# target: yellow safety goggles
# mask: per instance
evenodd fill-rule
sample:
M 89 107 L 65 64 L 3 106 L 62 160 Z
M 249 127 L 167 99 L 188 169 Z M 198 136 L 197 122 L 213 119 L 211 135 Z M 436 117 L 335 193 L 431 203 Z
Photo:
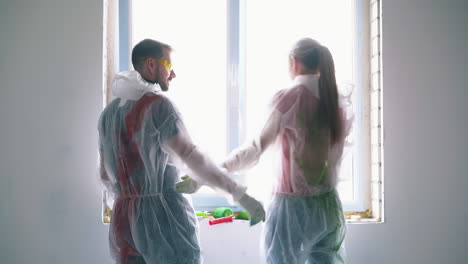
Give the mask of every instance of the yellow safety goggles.
M 172 69 L 172 65 L 168 60 L 161 58 L 155 59 L 157 61 L 161 64 L 166 68 L 166 70 L 170 72 Z

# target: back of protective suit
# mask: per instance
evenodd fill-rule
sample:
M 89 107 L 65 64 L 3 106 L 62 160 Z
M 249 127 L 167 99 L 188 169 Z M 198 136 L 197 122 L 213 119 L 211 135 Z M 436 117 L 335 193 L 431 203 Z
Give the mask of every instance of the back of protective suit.
M 278 143 L 280 144 L 281 168 L 278 172 L 278 183 L 275 188 L 277 193 L 301 195 L 313 195 L 325 192 L 335 187 L 337 179 L 337 172 L 342 156 L 345 139 L 349 132 L 352 118 L 347 116 L 344 97 L 339 99 L 339 115 L 343 130 L 339 139 L 332 145 L 331 140 L 330 129 L 322 122 L 323 114 L 319 112 L 320 103 L 319 84 L 318 86 L 319 75 L 301 75 L 296 77 L 293 87 L 279 91 L 273 99 L 273 111 L 278 111 L 280 117 L 278 133 Z
M 105 164 L 114 195 L 121 197 L 142 196 L 146 195 L 159 194 L 174 184 L 178 176 L 166 173 L 168 162 L 168 155 L 161 148 L 161 141 L 177 133 L 178 129 L 173 122 L 167 122 L 171 118 L 177 118 L 176 113 L 168 99 L 157 93 L 148 93 L 136 101 L 128 101 L 120 106 L 122 99 L 117 98 L 106 108 L 101 117 L 100 125 L 101 137 Z
M 200 263 L 201 259 L 198 237 L 198 226 L 192 207 L 185 197 L 175 191 L 175 183 L 178 179 L 177 169 L 170 164 L 168 155 L 162 148 L 162 143 L 177 134 L 182 122 L 177 122 L 179 115 L 168 98 L 161 94 L 158 85 L 145 82 L 138 73 L 133 71 L 120 73 L 114 78 L 113 91 L 116 98 L 104 109 L 99 121 L 100 152 L 104 169 L 103 181 L 115 199 L 109 235 L 111 253 L 118 263 L 126 263 L 130 261 L 137 263 Z

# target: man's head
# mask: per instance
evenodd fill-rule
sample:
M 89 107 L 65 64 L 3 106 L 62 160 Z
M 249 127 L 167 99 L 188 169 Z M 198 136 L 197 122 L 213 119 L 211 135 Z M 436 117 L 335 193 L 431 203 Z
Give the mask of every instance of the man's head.
M 158 83 L 163 91 L 167 91 L 169 87 L 169 82 L 176 77 L 175 73 L 172 69 L 171 58 L 171 53 L 172 49 L 169 45 L 150 39 L 145 39 L 138 43 L 132 50 L 132 63 L 135 70 L 139 72 L 142 77 L 147 81 L 153 83 Z

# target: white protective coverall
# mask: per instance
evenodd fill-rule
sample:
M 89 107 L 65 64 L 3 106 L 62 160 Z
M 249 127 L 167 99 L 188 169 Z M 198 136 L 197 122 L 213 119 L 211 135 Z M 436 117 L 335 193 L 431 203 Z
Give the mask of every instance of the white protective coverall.
M 320 74 L 297 75 L 291 87 L 279 91 L 272 100 L 272 110 L 267 122 L 257 139 L 232 152 L 222 165 L 230 172 L 240 171 L 254 166 L 258 161 L 262 153 L 271 145 L 276 145 L 274 156 L 279 160 L 280 167 L 276 171 L 275 181 L 262 239 L 265 256 L 268 263 L 300 264 L 307 263 L 343 263 L 344 254 L 343 245 L 346 227 L 341 202 L 335 189 L 337 181 L 337 172 L 342 159 L 345 140 L 350 130 L 353 118 L 349 100 L 341 95 L 339 99 L 339 108 L 343 131 L 342 136 L 335 145 L 330 144 L 330 131 L 320 126 L 317 113 L 320 100 L 319 85 Z
M 198 225 L 192 205 L 183 195 L 175 191 L 175 183 L 180 180 L 176 164 L 185 164 L 189 172 L 197 181 L 232 195 L 233 200 L 237 201 L 253 214 L 258 213 L 262 218 L 263 206 L 245 193 L 247 188 L 239 185 L 202 153 L 198 149 L 191 141 L 178 112 L 169 99 L 162 94 L 158 84 L 152 84 L 145 81 L 137 71 L 121 72 L 114 78 L 112 90 L 115 98 L 104 110 L 98 123 L 101 160 L 101 177 L 108 190 L 115 198 L 109 233 L 110 250 L 117 263 L 160 263 L 169 264 L 202 263 L 198 235 Z

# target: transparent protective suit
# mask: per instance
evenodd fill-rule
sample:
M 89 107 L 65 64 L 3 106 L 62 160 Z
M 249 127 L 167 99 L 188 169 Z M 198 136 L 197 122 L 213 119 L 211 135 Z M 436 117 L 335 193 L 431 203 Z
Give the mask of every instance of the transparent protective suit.
M 279 159 L 280 168 L 276 169 L 275 181 L 263 235 L 263 249 L 268 263 L 343 263 L 343 242 L 346 228 L 340 200 L 335 189 L 337 181 L 337 171 L 343 156 L 343 151 L 352 123 L 352 115 L 349 98 L 339 96 L 339 110 L 342 127 L 342 135 L 335 144 L 331 144 L 330 130 L 319 123 L 318 109 L 320 100 L 319 85 L 320 74 L 297 75 L 291 87 L 279 91 L 272 100 L 270 115 L 258 138 L 231 153 L 222 165 L 230 172 L 234 172 L 250 168 L 257 163 L 263 152 L 271 145 L 278 147 L 273 149 L 275 158 Z
M 100 118 L 98 127 L 99 133 L 101 161 L 101 179 L 115 199 L 110 226 L 109 237 L 111 253 L 118 263 L 201 263 L 201 259 L 198 235 L 198 224 L 191 203 L 180 193 L 176 192 L 175 184 L 179 179 L 178 168 L 184 167 L 197 181 L 229 194 L 236 201 L 245 199 L 246 188 L 237 184 L 222 170 L 213 164 L 191 141 L 178 112 L 168 98 L 161 94 L 159 85 L 146 82 L 136 70 L 117 74 L 113 82 L 113 93 L 116 98 L 104 110 Z M 260 204 L 253 199 L 249 199 L 250 204 L 254 201 L 254 207 Z

